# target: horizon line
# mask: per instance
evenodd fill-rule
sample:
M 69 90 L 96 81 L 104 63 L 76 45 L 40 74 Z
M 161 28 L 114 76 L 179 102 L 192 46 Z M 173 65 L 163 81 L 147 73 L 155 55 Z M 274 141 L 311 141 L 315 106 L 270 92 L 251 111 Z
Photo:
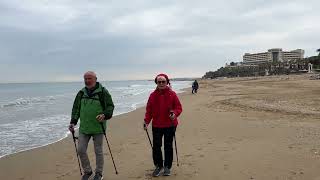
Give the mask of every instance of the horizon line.
M 25 82 L 17 81 L 15 82 L 16 81 L 8 82 L 0 82 L 0 84 L 25 84 L 42 83 L 77 83 L 84 82 L 81 80 L 76 80 L 72 81 L 39 81 L 31 82 L 29 81 Z M 106 80 L 96 81 L 99 82 L 107 82 L 124 81 L 152 81 L 155 79 L 133 79 L 129 80 Z M 201 79 L 201 77 L 180 77 L 176 78 L 172 78 L 169 80 L 190 79 Z

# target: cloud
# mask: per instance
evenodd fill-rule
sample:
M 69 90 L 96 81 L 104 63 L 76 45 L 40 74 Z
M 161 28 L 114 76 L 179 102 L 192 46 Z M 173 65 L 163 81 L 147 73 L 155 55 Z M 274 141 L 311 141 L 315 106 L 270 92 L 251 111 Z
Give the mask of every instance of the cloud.
M 241 1 L 237 0 L 225 1 L 171 1 L 167 0 L 154 2 L 144 0 L 130 1 L 49 0 L 40 1 L 36 0 L 23 1 L 17 0 L 1 0 L 0 8 L 0 82 L 25 81 L 69 81 L 81 79 L 83 72 L 89 69 L 94 70 L 101 74 L 101 79 L 147 79 L 159 72 L 166 72 L 174 77 L 185 77 L 202 76 L 205 71 L 213 70 L 222 66 L 228 61 L 242 61 L 242 53 L 264 51 L 270 48 L 278 47 L 289 50 L 299 48 L 305 49 L 307 57 L 313 55 L 318 47 L 320 26 L 317 22 L 320 13 L 316 9 L 320 4 L 317 0 L 303 1 L 272 1 L 257 0 Z

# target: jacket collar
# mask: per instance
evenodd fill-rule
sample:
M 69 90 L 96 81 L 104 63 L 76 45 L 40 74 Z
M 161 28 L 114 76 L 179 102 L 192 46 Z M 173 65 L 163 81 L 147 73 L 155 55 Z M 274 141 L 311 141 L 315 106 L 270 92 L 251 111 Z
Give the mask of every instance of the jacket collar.
M 160 94 L 164 94 L 170 91 L 171 89 L 167 86 L 166 88 L 161 90 L 157 88 L 156 91 L 156 92 Z
M 93 95 L 102 91 L 102 85 L 98 82 L 97 81 L 95 88 L 94 86 L 94 90 L 91 90 L 91 94 Z M 88 91 L 89 91 L 87 87 L 85 87 L 80 91 L 82 91 L 87 95 L 89 95 Z

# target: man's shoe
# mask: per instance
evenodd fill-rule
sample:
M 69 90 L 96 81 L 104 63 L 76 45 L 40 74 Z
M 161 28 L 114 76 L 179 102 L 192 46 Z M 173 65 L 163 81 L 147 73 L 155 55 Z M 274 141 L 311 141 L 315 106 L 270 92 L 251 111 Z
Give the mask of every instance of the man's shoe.
M 81 180 L 88 180 L 92 177 L 93 173 L 91 171 L 90 173 L 86 173 L 82 176 Z
M 103 177 L 101 173 L 96 173 L 93 179 L 94 180 L 103 180 Z

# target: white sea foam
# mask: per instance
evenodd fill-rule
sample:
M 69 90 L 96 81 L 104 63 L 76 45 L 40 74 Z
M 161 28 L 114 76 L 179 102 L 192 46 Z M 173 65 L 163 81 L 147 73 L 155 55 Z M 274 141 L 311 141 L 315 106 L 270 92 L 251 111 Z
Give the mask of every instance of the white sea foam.
M 0 156 L 2 156 L 30 149 L 48 144 L 57 141 L 62 138 L 66 137 L 67 125 L 69 121 L 69 116 L 63 115 L 55 115 L 55 116 L 43 118 L 32 119 L 30 120 L 20 121 L 13 123 L 0 124 L 0 148 L 1 146 L 0 152 Z
M 0 107 L 3 108 L 16 107 L 27 106 L 32 104 L 47 103 L 51 101 L 57 100 L 55 96 L 46 96 L 44 97 L 25 97 L 19 98 L 13 101 L 8 102 L 4 102 L 4 104 L 1 104 Z

